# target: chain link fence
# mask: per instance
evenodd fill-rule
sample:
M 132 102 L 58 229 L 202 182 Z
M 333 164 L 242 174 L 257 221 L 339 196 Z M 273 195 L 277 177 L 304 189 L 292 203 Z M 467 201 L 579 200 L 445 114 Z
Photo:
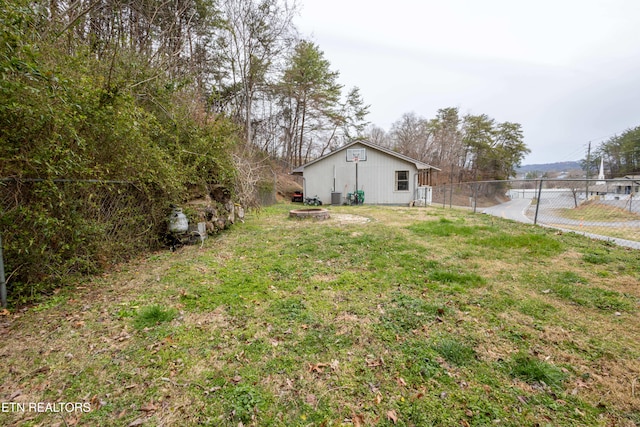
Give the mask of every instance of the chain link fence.
M 19 303 L 37 299 L 38 294 L 45 294 L 71 280 L 76 273 L 97 273 L 110 264 L 125 260 L 135 254 L 158 246 L 161 233 L 165 226 L 165 213 L 154 204 L 147 193 L 129 182 L 86 180 L 30 180 L 0 179 L 0 231 L 7 291 L 12 302 Z
M 591 179 L 548 179 L 475 182 L 443 185 L 433 188 L 433 204 L 445 207 L 467 207 L 476 212 L 487 213 L 509 219 L 552 227 L 564 230 L 579 232 L 594 237 L 608 239 L 627 246 L 640 248 L 640 176 L 629 176 L 621 179 L 595 180 Z

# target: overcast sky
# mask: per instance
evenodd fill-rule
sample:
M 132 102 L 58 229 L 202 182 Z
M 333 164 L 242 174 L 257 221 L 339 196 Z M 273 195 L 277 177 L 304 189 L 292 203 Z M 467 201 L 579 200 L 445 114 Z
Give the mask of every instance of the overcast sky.
M 526 143 L 532 151 L 522 164 L 543 163 L 583 159 L 589 142 L 595 146 L 610 137 L 632 127 L 640 126 L 640 0 L 395 0 L 380 2 L 369 0 L 298 0 L 301 10 L 295 22 L 302 36 L 316 42 L 333 69 L 340 72 L 340 82 L 347 89 L 357 85 L 370 109 L 369 121 L 386 130 L 405 113 L 411 112 L 431 120 L 439 108 L 458 107 L 462 114 L 486 114 L 499 122 L 516 122 L 522 125 Z

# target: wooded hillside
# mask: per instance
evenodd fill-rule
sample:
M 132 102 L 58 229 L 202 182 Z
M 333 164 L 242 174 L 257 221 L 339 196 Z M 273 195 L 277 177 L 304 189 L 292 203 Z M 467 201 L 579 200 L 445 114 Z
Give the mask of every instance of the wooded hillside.
M 0 221 L 10 296 L 29 299 L 66 282 L 73 273 L 93 272 L 135 253 L 160 245 L 169 205 L 203 192 L 212 185 L 222 185 L 233 190 L 236 173 L 232 155 L 237 138 L 237 127 L 228 116 L 209 114 L 196 69 L 196 50 L 186 49 L 190 37 L 195 34 L 198 25 L 213 17 L 205 5 L 191 5 L 105 2 L 33 2 L 20 0 L 0 3 L 0 93 L 0 166 L 2 214 Z

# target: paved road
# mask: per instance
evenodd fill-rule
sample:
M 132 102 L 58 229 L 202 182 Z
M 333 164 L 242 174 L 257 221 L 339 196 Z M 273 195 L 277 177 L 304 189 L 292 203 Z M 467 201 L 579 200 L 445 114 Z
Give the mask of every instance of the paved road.
M 531 203 L 531 199 L 513 199 L 511 201 L 488 208 L 484 209 L 483 213 L 508 219 L 520 222 L 533 223 L 531 219 L 524 214 Z
M 533 223 L 533 220 L 528 217 L 525 213 L 531 203 L 531 199 L 514 199 L 508 202 L 484 209 L 483 213 L 525 223 Z M 640 249 L 640 242 L 599 235 L 563 228 L 557 223 L 566 222 L 566 219 L 562 219 L 543 213 L 545 208 L 541 207 L 538 218 L 538 225 L 545 226 L 562 230 L 566 232 L 573 232 L 585 235 L 589 237 L 602 240 L 611 241 L 619 245 L 636 249 Z M 608 223 L 609 227 L 612 224 Z

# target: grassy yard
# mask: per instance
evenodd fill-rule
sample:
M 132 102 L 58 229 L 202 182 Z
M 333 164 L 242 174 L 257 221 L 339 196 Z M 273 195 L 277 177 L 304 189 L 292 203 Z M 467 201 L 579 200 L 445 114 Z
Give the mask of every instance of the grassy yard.
M 84 283 L 72 284 L 40 305 L 1 316 L 0 425 L 43 426 L 252 426 L 640 426 L 640 257 L 638 251 L 614 247 L 606 243 L 464 211 L 438 208 L 330 207 L 332 218 L 322 222 L 288 219 L 289 205 L 278 205 L 254 215 L 221 236 L 207 240 L 204 245 L 151 254 Z M 59 412 L 54 404 L 73 403 Z
M 576 208 L 568 208 L 554 209 L 553 213 L 562 218 L 566 218 L 580 223 L 568 224 L 558 221 L 554 226 L 567 229 L 634 241 L 640 241 L 640 229 L 631 225 L 631 221 L 640 221 L 640 215 L 618 207 L 603 204 L 587 202 Z M 613 226 L 608 226 L 609 222 Z
M 636 221 L 640 220 L 640 215 L 634 212 L 628 212 L 630 210 L 604 204 L 593 204 L 588 202 L 576 208 L 566 208 L 556 210 L 562 217 L 575 220 L 583 220 L 601 222 L 617 222 Z

